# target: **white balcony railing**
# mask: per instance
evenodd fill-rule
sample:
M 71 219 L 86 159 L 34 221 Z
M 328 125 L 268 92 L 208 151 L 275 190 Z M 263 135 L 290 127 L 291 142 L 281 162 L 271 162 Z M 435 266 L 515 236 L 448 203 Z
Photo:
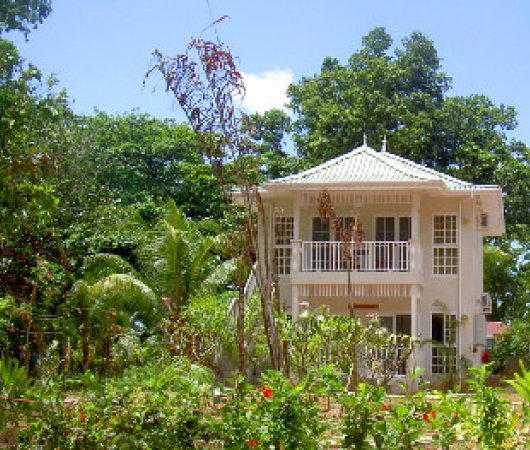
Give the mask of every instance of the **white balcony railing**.
M 359 244 L 336 241 L 302 241 L 302 271 L 328 272 L 347 271 L 350 266 L 353 271 L 374 272 L 409 272 L 410 248 L 409 241 L 365 241 Z M 352 254 L 350 263 L 348 253 Z

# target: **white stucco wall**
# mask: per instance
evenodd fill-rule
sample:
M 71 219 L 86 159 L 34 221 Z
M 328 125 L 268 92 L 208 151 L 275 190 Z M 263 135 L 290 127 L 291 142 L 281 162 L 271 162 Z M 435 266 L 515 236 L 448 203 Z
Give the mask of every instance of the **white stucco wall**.
M 419 233 L 422 265 L 415 279 L 408 274 L 393 273 L 392 284 L 401 279 L 405 283 L 413 282 L 419 286 L 420 298 L 418 305 L 418 333 L 421 340 L 429 340 L 431 336 L 431 314 L 437 312 L 456 315 L 459 322 L 459 330 L 461 346 L 461 355 L 474 365 L 479 364 L 485 337 L 475 331 L 475 321 L 482 322 L 485 316 L 476 316 L 479 311 L 477 301 L 483 292 L 482 245 L 482 237 L 480 225 L 477 220 L 476 199 L 471 194 L 455 196 L 436 195 L 431 192 L 419 192 L 418 196 L 419 200 Z M 458 216 L 457 221 L 459 232 L 459 275 L 434 276 L 432 268 L 433 252 L 433 217 L 437 214 L 449 214 Z M 360 205 L 358 206 L 336 205 L 336 215 L 344 217 L 359 216 L 362 222 L 366 241 L 375 240 L 375 216 L 411 216 L 413 207 L 409 204 Z M 379 303 L 379 314 L 402 314 L 410 311 L 410 299 L 400 299 L 377 298 L 357 300 Z M 298 239 L 303 240 L 312 240 L 312 217 L 319 217 L 316 206 L 300 205 Z M 283 193 L 284 198 L 268 199 L 269 211 L 278 215 L 290 216 L 294 215 L 293 198 Z M 309 298 L 314 306 L 324 303 L 329 304 L 334 312 L 347 314 L 347 298 Z M 291 296 L 291 276 L 280 276 L 279 281 L 280 296 L 290 312 Z M 371 283 L 378 279 L 384 283 L 385 279 L 390 280 L 389 274 L 360 274 L 355 274 L 355 282 L 363 282 L 363 277 Z M 424 345 L 419 353 L 419 365 L 427 368 L 427 376 L 430 368 L 430 345 Z M 306 281 L 310 278 L 312 283 L 333 279 L 333 274 L 321 274 L 312 272 L 303 274 Z

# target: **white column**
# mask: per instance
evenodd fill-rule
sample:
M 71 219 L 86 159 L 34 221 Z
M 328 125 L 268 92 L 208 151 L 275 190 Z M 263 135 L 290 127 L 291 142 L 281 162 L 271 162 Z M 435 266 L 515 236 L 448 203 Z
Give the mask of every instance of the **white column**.
M 410 289 L 410 297 L 411 305 L 410 303 L 411 319 L 411 337 L 414 339 L 418 339 L 419 335 L 418 324 L 418 309 L 419 291 L 419 287 L 414 285 Z M 418 366 L 418 349 L 416 344 L 412 353 L 409 360 L 409 372 L 412 373 L 412 370 Z M 413 391 L 417 389 L 418 385 L 417 380 L 413 380 L 415 381 L 411 381 L 410 387 Z
M 298 286 L 295 284 L 296 280 L 292 281 L 301 270 L 301 247 L 302 243 L 300 240 L 296 240 L 292 239 L 291 242 L 291 272 L 290 276 L 291 288 L 291 314 L 294 320 L 296 320 L 298 316 L 299 303 L 298 292 Z
M 418 306 L 419 290 L 418 286 L 414 285 L 415 286 L 411 286 L 410 292 L 411 306 L 411 336 L 416 337 L 418 336 Z
M 420 242 L 420 199 L 418 194 L 412 194 L 411 217 L 411 228 L 410 251 L 410 271 L 413 273 L 422 273 L 421 247 Z
M 300 197 L 298 192 L 294 192 L 293 205 L 293 239 L 296 240 L 300 239 Z
M 302 240 L 292 239 L 291 242 L 291 268 L 290 273 L 291 271 L 290 278 L 292 282 L 294 275 L 295 277 L 297 273 L 301 271 L 302 267 L 301 260 Z
M 291 282 L 291 313 L 293 320 L 297 320 L 299 313 L 299 309 L 298 286 L 293 283 L 293 275 L 301 271 L 301 246 L 302 244 L 300 238 L 300 196 L 298 192 L 295 191 L 293 201 L 293 239 L 291 242 L 291 274 L 290 278 Z
M 292 320 L 295 321 L 297 320 L 299 313 L 299 306 L 298 289 L 298 285 L 292 283 L 291 288 L 292 292 L 291 293 L 291 312 Z

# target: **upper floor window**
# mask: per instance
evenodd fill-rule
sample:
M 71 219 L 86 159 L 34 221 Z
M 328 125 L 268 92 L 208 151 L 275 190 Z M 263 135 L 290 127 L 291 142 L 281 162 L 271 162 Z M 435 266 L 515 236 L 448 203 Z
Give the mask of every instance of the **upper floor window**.
M 457 244 L 457 215 L 435 215 L 433 219 L 433 244 Z
M 341 241 L 341 230 L 347 235 L 353 225 L 354 221 L 354 217 L 341 217 L 337 218 L 338 224 L 326 219 L 318 217 L 313 217 L 312 224 L 312 241 Z
M 435 215 L 433 218 L 433 274 L 438 275 L 454 275 L 458 273 L 458 266 L 457 215 Z
M 383 216 L 379 217 L 376 217 L 375 228 L 375 241 L 407 241 L 411 239 L 411 217 L 405 216 L 396 217 L 392 216 Z
M 293 217 L 275 217 L 274 232 L 274 239 L 275 245 L 290 245 L 294 235 L 294 221 Z

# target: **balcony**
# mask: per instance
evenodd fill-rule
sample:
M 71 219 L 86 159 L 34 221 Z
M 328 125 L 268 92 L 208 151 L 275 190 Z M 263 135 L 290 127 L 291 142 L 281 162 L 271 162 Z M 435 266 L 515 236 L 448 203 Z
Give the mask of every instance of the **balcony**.
M 410 245 L 408 241 L 365 241 L 361 243 L 345 243 L 341 241 L 302 241 L 301 252 L 302 272 L 344 272 L 350 268 L 357 272 L 409 272 L 410 250 Z M 348 255 L 351 254 L 351 262 Z

